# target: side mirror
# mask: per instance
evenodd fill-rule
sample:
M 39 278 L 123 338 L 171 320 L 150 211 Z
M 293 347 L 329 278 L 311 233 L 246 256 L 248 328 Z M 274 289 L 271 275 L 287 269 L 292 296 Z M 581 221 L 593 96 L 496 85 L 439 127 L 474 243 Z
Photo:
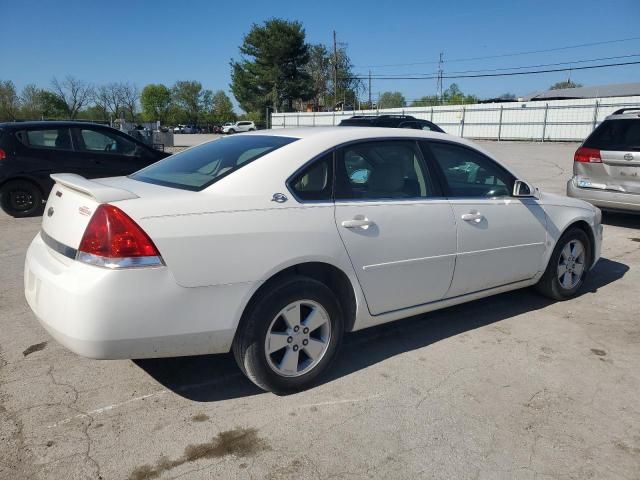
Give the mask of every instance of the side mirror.
M 513 197 L 535 197 L 535 188 L 530 185 L 526 182 L 522 180 L 516 180 L 514 184 L 513 193 Z

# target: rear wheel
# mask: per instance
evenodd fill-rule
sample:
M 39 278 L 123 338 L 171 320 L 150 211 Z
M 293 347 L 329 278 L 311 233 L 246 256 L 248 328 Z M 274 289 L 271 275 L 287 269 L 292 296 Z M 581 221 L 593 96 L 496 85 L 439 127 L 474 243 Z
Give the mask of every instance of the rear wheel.
M 559 240 L 552 254 L 545 272 L 536 286 L 543 295 L 556 300 L 564 300 L 575 296 L 584 282 L 591 262 L 591 245 L 588 237 L 583 230 L 576 228 L 570 228 Z
M 6 183 L 0 188 L 0 204 L 5 212 L 14 217 L 27 217 L 41 214 L 43 209 L 43 196 L 41 191 L 37 185 L 32 182 L 25 180 L 14 180 Z
M 331 290 L 321 282 L 306 277 L 296 276 L 288 278 L 260 296 L 247 313 L 234 341 L 233 350 L 238 365 L 248 378 L 261 388 L 279 394 L 293 393 L 310 387 L 327 368 L 335 357 L 343 335 L 343 316 L 338 300 Z
M 230 134 L 234 134 L 235 132 L 235 130 L 233 129 L 229 129 L 228 133 Z

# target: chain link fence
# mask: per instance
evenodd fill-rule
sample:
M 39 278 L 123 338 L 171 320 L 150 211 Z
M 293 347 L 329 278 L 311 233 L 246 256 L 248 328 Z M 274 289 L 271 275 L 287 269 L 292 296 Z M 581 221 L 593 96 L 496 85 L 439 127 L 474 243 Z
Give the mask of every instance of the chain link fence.
M 620 108 L 627 107 L 640 107 L 640 96 L 572 100 L 538 101 L 422 107 L 414 107 L 358 111 L 273 113 L 268 124 L 273 128 L 317 127 L 338 125 L 341 120 L 356 115 L 395 114 L 409 115 L 434 122 L 450 134 L 468 138 L 496 140 L 555 141 L 582 141 L 604 118 Z

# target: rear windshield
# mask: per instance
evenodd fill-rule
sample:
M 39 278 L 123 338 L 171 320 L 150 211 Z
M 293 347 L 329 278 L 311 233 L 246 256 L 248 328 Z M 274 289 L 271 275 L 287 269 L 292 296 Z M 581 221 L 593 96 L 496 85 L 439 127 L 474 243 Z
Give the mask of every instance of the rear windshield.
M 585 142 L 584 147 L 602 150 L 617 151 L 640 151 L 640 119 L 621 119 L 617 120 L 607 120 L 600 125 L 588 138 Z
M 255 160 L 288 144 L 294 142 L 296 138 L 276 136 L 239 135 L 209 142 L 173 155 L 131 175 L 130 178 L 144 182 L 188 190 L 199 191 Z

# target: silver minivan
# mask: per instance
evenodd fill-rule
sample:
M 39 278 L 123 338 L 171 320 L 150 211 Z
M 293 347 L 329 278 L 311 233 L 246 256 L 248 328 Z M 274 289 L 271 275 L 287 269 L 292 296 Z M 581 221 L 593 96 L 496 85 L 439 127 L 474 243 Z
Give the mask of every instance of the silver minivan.
M 605 210 L 616 210 L 640 213 L 640 108 L 625 108 L 616 111 L 605 119 L 587 138 L 575 153 L 572 179 L 567 183 L 567 195 L 587 201 Z

